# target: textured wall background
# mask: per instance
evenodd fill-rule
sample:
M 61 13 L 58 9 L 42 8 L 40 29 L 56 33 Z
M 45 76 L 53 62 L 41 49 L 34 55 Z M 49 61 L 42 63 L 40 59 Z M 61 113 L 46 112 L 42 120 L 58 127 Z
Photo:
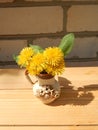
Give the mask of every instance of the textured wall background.
M 92 60 L 98 60 L 98 0 L 0 0 L 0 65 L 14 64 L 13 59 L 13 54 L 18 54 L 21 49 L 26 46 L 30 43 L 38 45 L 40 45 L 44 48 L 50 46 L 57 46 L 60 42 L 61 38 L 66 34 L 72 32 L 75 34 L 76 40 L 75 38 L 75 43 L 72 52 L 65 58 L 71 61 Z

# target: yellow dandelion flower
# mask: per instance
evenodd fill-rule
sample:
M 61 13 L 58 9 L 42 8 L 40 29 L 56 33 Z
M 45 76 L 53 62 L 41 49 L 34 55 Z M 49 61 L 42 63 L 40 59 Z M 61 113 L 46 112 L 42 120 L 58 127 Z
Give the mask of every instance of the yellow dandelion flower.
M 34 50 L 33 49 L 29 47 L 25 47 L 20 53 L 20 55 L 18 57 L 18 65 L 26 67 L 28 65 L 31 58 L 34 54 Z
M 43 53 L 37 53 L 37 54 L 33 56 L 32 60 L 31 60 L 29 65 L 27 69 L 30 74 L 33 75 L 37 75 L 41 73 L 45 68 L 44 60 Z
M 53 66 L 58 66 L 58 64 L 62 61 L 60 60 L 64 59 L 64 55 L 61 50 L 62 49 L 60 49 L 57 47 L 52 47 L 54 48 L 50 47 L 48 49 L 47 47 L 45 51 L 44 52 L 44 56 L 46 60 L 46 63 Z
M 54 76 L 57 75 L 61 74 L 64 70 L 65 64 L 64 60 L 63 59 L 59 65 L 58 63 L 58 66 L 47 65 L 46 70 L 46 72 Z

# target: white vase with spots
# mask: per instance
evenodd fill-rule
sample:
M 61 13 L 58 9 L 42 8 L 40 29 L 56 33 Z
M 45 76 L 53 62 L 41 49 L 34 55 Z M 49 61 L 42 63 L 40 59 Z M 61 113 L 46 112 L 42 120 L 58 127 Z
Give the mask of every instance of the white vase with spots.
M 42 74 L 37 76 L 37 81 L 33 86 L 33 92 L 36 97 L 40 99 L 43 103 L 48 104 L 54 101 L 58 98 L 59 98 L 61 91 L 59 83 L 55 78 L 55 77 L 52 76 L 47 74 Z

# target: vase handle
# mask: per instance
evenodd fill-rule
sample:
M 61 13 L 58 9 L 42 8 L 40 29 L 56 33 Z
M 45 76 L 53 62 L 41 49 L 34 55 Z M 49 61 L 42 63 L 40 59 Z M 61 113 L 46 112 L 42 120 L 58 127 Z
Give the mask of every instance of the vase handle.
M 38 81 L 33 82 L 30 77 L 28 71 L 26 69 L 25 74 L 25 75 L 28 80 L 31 84 L 34 84 Z

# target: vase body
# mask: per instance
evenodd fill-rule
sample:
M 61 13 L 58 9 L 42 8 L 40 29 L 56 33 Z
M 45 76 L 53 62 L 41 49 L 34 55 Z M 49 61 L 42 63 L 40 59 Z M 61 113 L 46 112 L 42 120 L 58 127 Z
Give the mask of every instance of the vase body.
M 58 82 L 55 78 L 56 77 L 51 76 L 47 76 L 43 75 L 45 76 L 37 76 L 37 80 L 38 80 L 33 86 L 33 92 L 36 97 L 40 99 L 43 103 L 48 104 L 52 102 L 57 99 L 60 95 L 61 89 L 60 91 L 60 86 Z

